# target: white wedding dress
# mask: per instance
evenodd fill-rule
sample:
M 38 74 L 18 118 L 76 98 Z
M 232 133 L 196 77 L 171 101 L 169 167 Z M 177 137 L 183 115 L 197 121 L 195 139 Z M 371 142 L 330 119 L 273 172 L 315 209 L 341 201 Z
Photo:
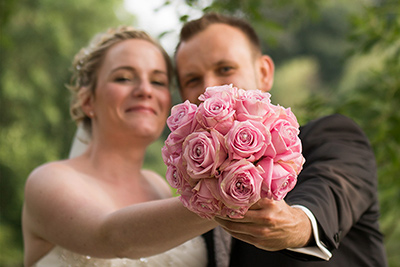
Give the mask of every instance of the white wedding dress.
M 90 266 L 103 267 L 117 267 L 121 266 L 138 267 L 145 266 L 158 267 L 172 266 L 177 267 L 203 267 L 207 265 L 207 254 L 205 242 L 202 237 L 197 237 L 179 246 L 160 254 L 146 258 L 142 258 L 137 260 L 114 258 L 116 259 L 101 259 L 83 255 L 77 254 L 57 246 L 36 263 L 33 267 L 65 267 L 69 266 L 78 267 Z

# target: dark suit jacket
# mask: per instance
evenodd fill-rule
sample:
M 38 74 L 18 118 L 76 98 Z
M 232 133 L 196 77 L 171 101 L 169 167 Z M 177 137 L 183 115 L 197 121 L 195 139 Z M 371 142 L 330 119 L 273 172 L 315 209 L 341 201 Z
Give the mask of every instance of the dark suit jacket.
M 377 181 L 375 159 L 367 138 L 360 128 L 351 120 L 341 115 L 336 114 L 315 120 L 300 128 L 300 137 L 303 147 L 303 154 L 306 160 L 296 186 L 285 198 L 288 205 L 300 204 L 312 211 L 318 223 L 321 240 L 332 253 L 332 258 L 328 261 L 285 250 L 278 252 L 268 252 L 236 239 L 233 240 L 230 262 L 230 267 L 243 266 L 249 266 L 253 267 L 262 266 L 363 266 L 387 266 L 382 235 L 379 229 L 379 208 L 377 192 Z M 205 236 L 209 252 L 209 266 L 215 266 L 215 262 L 212 233 L 208 232 Z

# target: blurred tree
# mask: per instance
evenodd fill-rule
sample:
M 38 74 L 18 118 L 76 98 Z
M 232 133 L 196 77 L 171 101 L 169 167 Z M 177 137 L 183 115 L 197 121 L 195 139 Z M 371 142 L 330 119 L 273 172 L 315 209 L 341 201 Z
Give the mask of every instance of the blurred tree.
M 0 173 L 1 190 L 0 195 L 0 249 L 0 266 L 15 266 L 22 265 L 22 241 L 20 220 L 23 197 L 23 188 L 26 177 L 33 168 L 50 160 L 65 158 L 68 154 L 75 127 L 69 115 L 69 93 L 65 86 L 70 76 L 69 66 L 71 66 L 73 56 L 95 33 L 122 23 L 117 17 L 117 7 L 121 6 L 121 0 L 107 1 L 87 0 L 56 1 L 42 0 L 34 1 L 18 0 L 14 1 L 2 1 L 0 52 L 1 50 L 0 71 Z

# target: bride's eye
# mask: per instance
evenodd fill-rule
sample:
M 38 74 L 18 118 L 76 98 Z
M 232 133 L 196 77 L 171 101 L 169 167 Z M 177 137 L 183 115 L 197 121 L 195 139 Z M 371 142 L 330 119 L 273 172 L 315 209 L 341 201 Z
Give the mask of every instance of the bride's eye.
M 153 80 L 152 83 L 153 84 L 157 86 L 167 86 L 168 85 L 167 82 L 160 80 Z
M 169 85 L 169 81 L 166 74 L 156 72 L 158 73 L 153 74 L 150 78 L 150 80 L 149 80 L 151 84 L 157 87 L 168 87 Z
M 122 77 L 117 77 L 113 80 L 116 82 L 128 82 L 132 80 L 132 79 L 127 77 L 121 76 Z

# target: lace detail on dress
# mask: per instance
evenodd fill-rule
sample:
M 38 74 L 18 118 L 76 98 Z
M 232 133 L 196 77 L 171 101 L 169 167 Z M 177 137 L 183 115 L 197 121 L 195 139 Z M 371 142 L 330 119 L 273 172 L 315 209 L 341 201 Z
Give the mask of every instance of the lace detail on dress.
M 197 237 L 197 238 L 190 240 L 183 244 L 166 252 L 153 256 L 136 260 L 126 259 L 100 259 L 78 254 L 67 250 L 60 247 L 56 247 L 52 250 L 36 264 L 33 267 L 45 267 L 56 266 L 65 267 L 69 266 L 80 267 L 116 267 L 120 266 L 139 267 L 163 267 L 167 266 L 182 267 L 192 266 L 195 267 L 203 267 L 207 265 L 207 254 L 205 242 L 202 237 Z

